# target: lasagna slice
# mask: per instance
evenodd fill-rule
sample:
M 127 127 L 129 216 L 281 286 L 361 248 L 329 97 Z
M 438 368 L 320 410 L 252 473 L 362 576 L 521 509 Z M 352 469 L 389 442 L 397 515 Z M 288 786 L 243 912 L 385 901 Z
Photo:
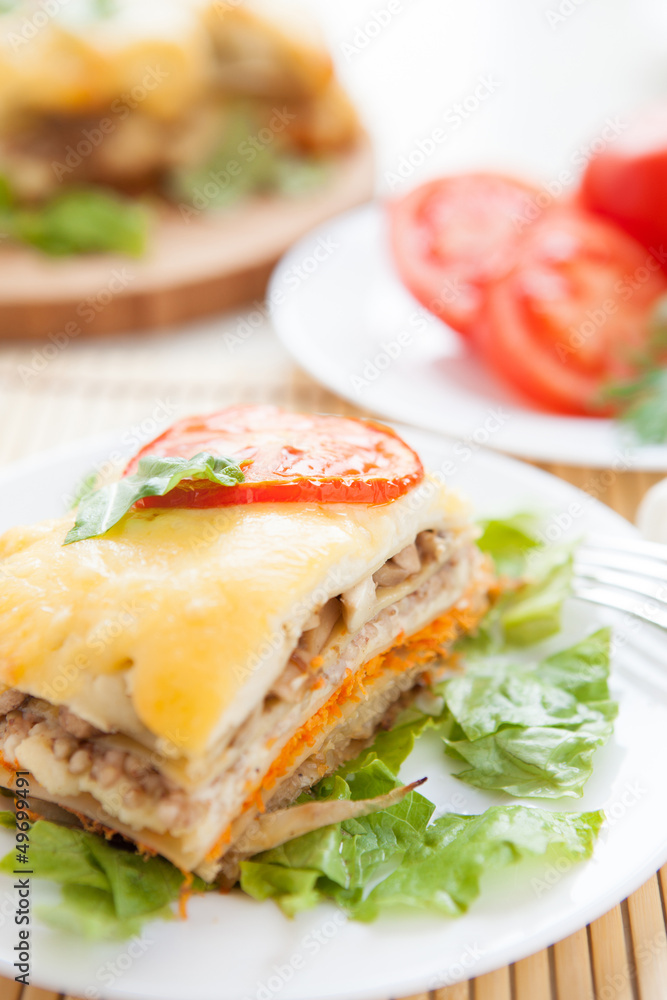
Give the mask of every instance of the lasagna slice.
M 492 579 L 476 543 L 468 508 L 449 488 L 426 476 L 389 503 L 317 502 L 308 499 L 314 458 L 302 501 L 263 500 L 202 509 L 135 506 L 105 534 L 63 545 L 74 516 L 8 531 L 0 540 L 1 784 L 12 789 L 16 770 L 29 771 L 31 795 L 167 857 L 179 867 L 210 879 L 220 872 L 233 880 L 239 858 L 254 852 L 267 818 L 371 742 L 378 727 L 389 726 L 399 708 L 442 670 L 454 640 L 473 629 L 486 610 Z M 303 465 L 303 450 L 271 441 L 268 430 L 261 445 L 263 455 L 279 453 L 283 474 L 287 454 Z M 237 450 L 249 480 L 253 463 L 267 470 L 255 447 L 244 447 L 236 426 Z M 327 462 L 336 446 L 336 436 L 330 439 Z M 339 425 L 365 423 L 332 418 Z M 262 420 L 278 420 L 264 408 Z

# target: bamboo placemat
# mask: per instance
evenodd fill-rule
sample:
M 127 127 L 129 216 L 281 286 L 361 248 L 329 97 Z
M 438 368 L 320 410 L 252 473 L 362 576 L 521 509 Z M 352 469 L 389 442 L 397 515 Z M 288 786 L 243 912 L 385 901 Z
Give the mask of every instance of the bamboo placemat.
M 241 401 L 263 401 L 316 410 L 345 413 L 358 412 L 317 385 L 290 361 L 271 333 L 257 306 L 258 322 L 250 328 L 239 315 L 199 325 L 187 334 L 163 334 L 57 345 L 3 346 L 0 350 L 0 465 L 54 446 L 108 430 L 131 427 L 133 436 L 150 440 L 164 423 L 184 412 L 209 409 Z M 667 942 L 666 923 L 667 865 L 622 904 L 568 938 L 514 965 L 419 997 L 412 1000 L 667 1000 Z M 662 476 L 644 472 L 595 470 L 545 464 L 541 466 L 597 497 L 626 517 L 633 519 L 636 507 L 648 487 Z M 0 979 L 0 1000 L 58 1000 L 59 994 Z

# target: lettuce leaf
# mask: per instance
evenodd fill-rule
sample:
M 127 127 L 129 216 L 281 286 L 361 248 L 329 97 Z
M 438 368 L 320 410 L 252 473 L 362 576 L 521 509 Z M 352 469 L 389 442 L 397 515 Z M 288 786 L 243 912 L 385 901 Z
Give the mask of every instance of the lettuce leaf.
M 48 926 L 74 935 L 79 938 L 92 942 L 115 940 L 123 940 L 140 934 L 142 927 L 151 919 L 170 919 L 174 916 L 168 907 L 138 916 L 121 918 L 117 913 L 113 897 L 109 892 L 91 887 L 72 883 L 63 885 L 60 900 L 57 904 L 36 906 L 35 914 Z
M 346 763 L 337 772 L 344 777 L 352 774 L 374 761 L 380 761 L 396 776 L 402 764 L 413 750 L 416 739 L 430 726 L 437 724 L 439 717 L 429 715 L 413 707 L 401 713 L 391 729 L 379 733 L 371 746 L 361 752 L 357 758 Z M 325 785 L 326 778 L 319 786 Z
M 179 896 L 184 879 L 183 873 L 165 859 L 158 856 L 149 859 L 131 851 L 121 850 L 108 844 L 103 838 L 92 835 L 87 845 L 91 856 L 106 876 L 117 916 L 121 919 L 144 916 L 162 909 Z
M 39 907 L 39 917 L 51 926 L 73 932 L 90 940 L 123 939 L 138 933 L 144 923 L 157 918 L 171 918 L 170 904 L 177 900 L 186 879 L 181 871 L 161 857 L 145 857 L 109 843 L 102 837 L 82 830 L 65 827 L 40 819 L 31 826 L 29 846 L 30 867 L 36 877 L 55 881 L 62 886 L 62 898 L 58 904 Z M 11 851 L 0 862 L 0 873 L 13 874 L 15 866 L 15 852 Z M 194 880 L 197 890 L 208 888 L 201 880 Z
M 325 898 L 331 898 L 348 908 L 372 879 L 400 865 L 409 850 L 420 844 L 434 808 L 433 804 L 416 792 L 412 792 L 401 802 L 387 810 L 308 833 L 241 864 L 241 888 L 255 898 L 274 898 L 288 916 Z M 338 774 L 319 783 L 315 792 L 318 799 L 346 798 L 359 799 L 382 794 L 401 784 L 381 760 L 376 759 L 352 772 L 346 781 Z M 297 891 L 286 891 L 287 880 L 282 869 L 301 873 L 294 883 Z
M 571 548 L 567 546 L 536 551 L 525 576 L 526 583 L 515 592 L 506 594 L 497 605 L 496 610 L 505 645 L 526 646 L 540 642 L 560 631 L 562 606 L 566 598 L 570 596 L 573 570 L 573 554 Z
M 421 845 L 409 853 L 402 864 L 366 896 L 349 907 L 351 915 L 360 920 L 373 920 L 384 910 L 400 908 L 436 911 L 448 916 L 460 916 L 480 894 L 480 878 L 488 872 L 501 869 L 529 857 L 554 857 L 575 862 L 591 857 L 595 839 L 604 819 L 602 812 L 575 814 L 556 813 L 517 805 L 490 808 L 480 815 L 447 814 L 434 822 L 428 829 Z
M 504 519 L 482 521 L 482 533 L 478 541 L 479 547 L 491 557 L 498 573 L 509 577 L 516 584 L 507 589 L 485 617 L 475 634 L 460 641 L 456 647 L 464 656 L 495 654 L 508 646 L 524 647 L 538 643 L 560 631 L 562 605 L 571 592 L 573 565 L 573 545 L 545 546 L 538 532 L 539 518 L 523 513 Z
M 593 754 L 610 738 L 618 705 L 610 699 L 608 684 L 611 633 L 609 629 L 602 629 L 575 645 L 536 664 L 470 662 L 464 675 L 445 682 L 442 690 L 451 719 L 445 742 L 448 754 L 472 766 L 456 774 L 461 780 L 481 788 L 504 791 L 515 796 L 579 797 L 592 770 Z
M 270 861 L 265 862 L 253 860 L 242 862 L 241 888 L 249 895 L 260 902 L 271 898 L 276 901 L 286 916 L 293 917 L 299 912 L 312 908 L 322 901 L 322 895 L 316 887 L 321 872 L 316 868 L 301 868 Z
M 537 534 L 539 519 L 531 513 L 519 513 L 504 519 L 489 519 L 481 522 L 482 533 L 476 542 L 479 548 L 492 557 L 498 573 L 518 577 L 524 570 L 528 553 L 541 546 Z
M 494 807 L 479 816 L 448 814 L 431 823 L 434 805 L 414 791 L 396 807 L 304 835 L 241 864 L 241 888 L 255 899 L 273 899 L 289 917 L 324 900 L 334 901 L 356 920 L 371 920 L 386 909 L 407 908 L 436 911 L 453 917 L 462 914 L 479 893 L 480 878 L 485 871 L 504 867 L 525 857 L 555 855 L 575 861 L 589 857 L 604 814 L 559 814 L 521 806 Z M 398 783 L 384 763 L 376 760 L 349 775 L 347 786 L 353 799 L 381 793 Z M 340 795 L 342 778 L 337 774 L 336 783 L 320 784 L 318 795 Z
M 76 884 L 110 892 L 110 885 L 104 872 L 96 862 L 89 848 L 93 835 L 80 830 L 61 826 L 44 820 L 38 820 L 30 829 L 29 853 L 30 867 L 37 877 L 49 879 L 64 884 Z M 13 854 L 11 852 L 0 861 L 0 872 L 11 873 L 15 867 Z

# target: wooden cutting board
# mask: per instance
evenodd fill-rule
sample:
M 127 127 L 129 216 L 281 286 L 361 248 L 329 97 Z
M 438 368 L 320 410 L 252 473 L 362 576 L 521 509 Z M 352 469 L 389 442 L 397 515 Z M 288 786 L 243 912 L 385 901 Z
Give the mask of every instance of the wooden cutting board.
M 107 254 L 79 256 L 59 259 L 50 258 L 30 248 L 6 245 L 0 251 L 0 338 L 50 338 L 61 347 L 73 338 L 174 325 L 262 298 L 272 268 L 283 253 L 304 234 L 328 218 L 368 200 L 373 191 L 373 159 L 369 139 L 364 135 L 354 147 L 335 161 L 327 181 L 314 192 L 300 196 L 269 196 L 252 198 L 229 210 L 196 212 L 186 219 L 177 209 L 166 209 L 153 228 L 149 251 L 141 260 Z

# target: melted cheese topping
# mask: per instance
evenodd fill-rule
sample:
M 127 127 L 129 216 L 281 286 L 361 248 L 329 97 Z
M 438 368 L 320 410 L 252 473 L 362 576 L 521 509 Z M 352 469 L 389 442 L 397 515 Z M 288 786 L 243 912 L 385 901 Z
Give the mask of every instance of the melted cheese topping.
M 209 511 L 171 510 L 133 512 L 104 537 L 62 546 L 72 517 L 6 533 L 0 540 L 0 681 L 56 704 L 67 704 L 99 725 L 99 716 L 85 710 L 95 683 L 112 675 L 122 679 L 137 717 L 151 732 L 187 756 L 201 755 L 229 726 L 238 725 L 266 693 L 282 669 L 312 609 L 372 573 L 423 529 L 465 520 L 459 499 L 435 483 L 428 483 L 391 504 L 372 507 L 364 505 L 260 504 Z

